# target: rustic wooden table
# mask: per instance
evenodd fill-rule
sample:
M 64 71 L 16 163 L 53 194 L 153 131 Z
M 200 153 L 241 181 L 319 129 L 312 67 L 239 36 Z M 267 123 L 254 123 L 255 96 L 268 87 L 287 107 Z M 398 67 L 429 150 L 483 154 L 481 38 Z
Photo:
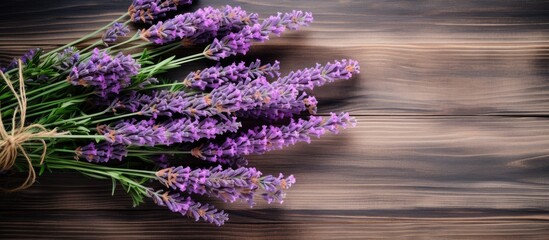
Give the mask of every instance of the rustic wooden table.
M 218 207 L 229 209 L 231 219 L 224 227 L 217 227 L 204 223 L 196 223 L 148 203 L 132 209 L 130 199 L 120 191 L 110 197 L 110 182 L 85 178 L 76 173 L 46 173 L 33 188 L 17 193 L 0 195 L 0 238 L 87 238 L 118 239 L 122 238 L 261 239 L 549 239 L 549 58 L 549 5 L 547 1 L 484 0 L 480 1 L 369 1 L 363 0 L 329 1 L 301 0 L 291 1 L 243 0 L 238 1 L 202 0 L 193 7 L 233 4 L 264 16 L 293 9 L 311 10 L 315 15 L 315 23 L 310 27 L 254 47 L 247 59 L 281 60 L 284 72 L 343 57 L 360 60 L 362 73 L 356 78 L 315 90 L 321 114 L 343 110 L 351 112 L 360 121 L 356 128 L 282 151 L 251 158 L 251 164 L 266 173 L 290 172 L 299 179 L 283 205 L 259 205 L 251 210 L 244 204 L 227 205 L 217 202 Z M 32 0 L 0 1 L 0 57 L 4 62 L 32 47 L 51 49 L 92 31 L 124 12 L 131 0 L 44 1 Z M 213 63 L 202 61 L 183 70 L 194 69 Z

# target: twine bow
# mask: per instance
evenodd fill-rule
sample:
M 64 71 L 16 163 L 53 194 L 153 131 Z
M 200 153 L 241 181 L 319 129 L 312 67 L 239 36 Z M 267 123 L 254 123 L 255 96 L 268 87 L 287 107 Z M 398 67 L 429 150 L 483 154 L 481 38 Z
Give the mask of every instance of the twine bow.
M 19 186 L 13 189 L 6 190 L 8 191 L 18 191 L 29 187 L 35 182 L 36 174 L 33 167 L 32 162 L 23 145 L 26 141 L 37 141 L 41 142 L 43 146 L 39 164 L 42 164 L 46 156 L 47 144 L 43 138 L 59 135 L 63 135 L 66 133 L 57 133 L 56 128 L 50 131 L 38 123 L 25 126 L 26 113 L 27 107 L 27 99 L 24 84 L 24 80 L 22 72 L 22 61 L 18 60 L 19 70 L 19 93 L 17 93 L 11 81 L 5 75 L 1 70 L 0 73 L 1 76 L 8 87 L 13 93 L 18 105 L 15 109 L 12 119 L 11 130 L 7 131 L 2 120 L 2 114 L 0 110 L 0 171 L 10 170 L 15 163 L 15 162 L 19 154 L 23 155 L 28 164 L 28 174 L 26 180 Z M 16 118 L 19 111 L 19 124 L 16 124 Z

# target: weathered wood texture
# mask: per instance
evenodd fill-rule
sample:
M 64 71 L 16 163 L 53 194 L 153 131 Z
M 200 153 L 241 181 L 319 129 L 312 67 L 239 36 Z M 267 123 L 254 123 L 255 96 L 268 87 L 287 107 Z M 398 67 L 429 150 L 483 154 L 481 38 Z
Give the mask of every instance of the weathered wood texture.
M 282 239 L 548 239 L 549 233 L 549 106 L 549 1 L 318 1 L 310 0 L 288 1 L 239 1 L 203 0 L 194 6 L 234 4 L 264 16 L 295 8 L 314 11 L 315 23 L 310 27 L 254 47 L 247 59 L 280 60 L 285 71 L 339 58 L 353 58 L 360 61 L 362 68 L 361 76 L 316 90 L 321 113 L 346 110 L 357 116 L 359 125 L 336 136 L 327 136 L 308 144 L 300 144 L 285 151 L 252 157 L 251 164 L 266 173 L 286 172 L 297 175 L 298 183 L 289 193 L 284 205 L 259 205 L 251 210 L 243 204 L 227 205 L 216 202 L 219 207 L 229 209 L 231 220 L 221 228 L 189 221 L 150 204 L 131 209 L 130 199 L 120 192 L 110 197 L 110 182 L 88 179 L 76 174 L 59 173 L 47 174 L 32 189 L 0 197 L 0 237 L 97 238 L 143 238 L 236 239 L 241 238 Z M 47 1 L 26 0 L 0 2 L 0 57 L 4 62 L 32 47 L 52 48 L 66 43 L 103 25 L 123 12 L 130 1 Z M 202 61 L 183 70 L 204 66 L 213 63 Z

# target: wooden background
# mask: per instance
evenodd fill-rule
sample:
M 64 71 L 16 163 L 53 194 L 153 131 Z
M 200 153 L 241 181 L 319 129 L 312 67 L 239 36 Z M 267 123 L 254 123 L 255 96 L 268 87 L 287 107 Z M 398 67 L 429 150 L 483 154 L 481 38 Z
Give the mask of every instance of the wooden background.
M 132 209 L 130 199 L 120 191 L 111 198 L 109 181 L 96 180 L 69 173 L 46 174 L 32 189 L 9 195 L 0 195 L 0 238 L 116 238 L 263 239 L 549 239 L 549 1 L 460 1 L 394 0 L 380 1 L 352 0 L 330 1 L 300 0 L 273 1 L 269 0 L 202 0 L 193 7 L 228 4 L 237 5 L 264 16 L 293 9 L 311 10 L 315 15 L 315 23 L 310 27 L 254 47 L 247 59 L 281 60 L 284 71 L 342 58 L 353 58 L 360 61 L 363 73 L 351 80 L 327 86 L 315 91 L 322 115 L 334 111 L 349 111 L 359 120 L 359 125 L 338 135 L 329 135 L 310 144 L 300 144 L 288 150 L 251 158 L 251 165 L 271 174 L 281 172 L 295 174 L 298 180 L 283 205 L 259 205 L 251 210 L 244 204 L 227 205 L 217 202 L 218 207 L 230 209 L 230 221 L 223 227 L 193 222 L 148 203 Z M 5 0 L 0 3 L 0 58 L 5 62 L 32 47 L 51 49 L 91 32 L 124 12 L 130 0 L 45 1 L 33 0 Z M 202 61 L 183 70 L 195 69 L 213 63 Z

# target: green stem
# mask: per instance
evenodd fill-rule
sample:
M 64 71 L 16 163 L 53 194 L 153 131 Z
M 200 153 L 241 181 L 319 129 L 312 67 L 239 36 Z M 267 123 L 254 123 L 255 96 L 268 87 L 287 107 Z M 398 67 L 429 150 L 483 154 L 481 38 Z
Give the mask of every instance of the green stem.
M 76 100 L 84 101 L 88 96 L 94 94 L 92 93 L 88 93 L 86 94 L 80 95 L 72 97 L 66 98 L 35 104 L 32 105 L 27 107 L 27 117 L 31 116 L 35 116 L 37 114 L 30 114 L 28 113 L 33 113 L 38 110 L 41 110 L 45 108 L 49 108 L 48 111 L 52 111 L 51 107 L 61 104 Z
M 101 140 L 105 140 L 106 138 L 105 136 L 101 135 L 55 135 L 53 136 L 47 136 L 33 137 L 30 139 L 51 139 L 49 138 L 58 139 L 88 139 Z
M 45 160 L 49 167 L 51 163 L 52 164 L 57 164 L 67 166 L 72 166 L 101 171 L 108 172 L 115 172 L 124 174 L 128 175 L 139 176 L 149 178 L 156 178 L 156 172 L 152 171 L 132 169 L 122 168 L 117 168 L 94 164 L 80 161 L 76 161 L 71 159 L 62 159 L 53 157 L 49 157 Z
M 51 123 L 45 124 L 42 126 L 47 127 L 65 123 L 68 122 L 73 122 L 90 118 L 90 119 L 96 116 L 103 115 L 112 109 L 109 107 L 103 111 L 96 113 L 88 115 L 84 115 L 80 117 L 73 118 L 60 121 L 53 122 Z
M 81 52 L 85 52 L 92 48 L 93 48 L 101 44 L 102 42 L 102 40 L 99 40 L 89 46 L 79 51 Z
M 200 54 L 195 54 L 190 56 L 178 59 L 171 63 L 174 64 L 181 64 L 185 63 L 202 59 L 206 58 L 205 57 L 203 53 L 198 53 Z
M 96 124 L 102 122 L 113 120 L 114 120 L 131 116 L 135 116 L 143 114 L 140 112 L 133 112 L 135 113 L 130 113 L 126 114 L 118 115 L 112 117 L 100 119 L 90 122 L 90 124 Z
M 123 51 L 127 51 L 132 49 L 144 47 L 152 44 L 149 42 L 145 42 L 147 43 L 144 43 L 136 45 L 122 49 Z M 142 53 L 141 52 L 139 53 L 132 54 L 132 57 L 135 58 L 141 56 Z
M 35 89 L 31 91 L 26 92 L 26 95 L 29 96 L 33 95 L 35 93 L 39 92 L 43 92 L 45 88 L 50 89 L 56 87 L 65 83 L 68 83 L 65 81 L 59 81 L 52 84 L 46 85 L 39 88 Z M 13 98 L 13 93 L 9 92 L 6 93 L 1 96 L 0 95 L 0 100 L 7 98 Z
M 165 46 L 166 48 L 159 49 L 155 51 L 152 51 L 151 55 L 149 56 L 154 57 L 160 56 L 164 54 L 172 51 L 180 47 L 180 46 L 179 42 L 176 42 Z
M 173 60 L 170 62 L 169 63 L 169 67 L 165 67 L 164 70 L 166 70 L 178 67 L 182 64 L 198 60 L 205 58 L 205 57 L 202 52 L 198 54 L 196 54 L 181 58 Z M 141 69 L 140 73 L 144 73 L 144 74 L 148 73 L 158 67 L 156 66 L 158 65 L 152 65 Z
M 136 34 L 132 36 L 132 37 L 125 41 L 109 47 L 104 50 L 107 50 L 117 48 L 117 47 L 122 46 L 128 43 L 130 43 L 134 41 L 140 40 L 139 35 L 139 33 Z
M 70 84 L 69 83 L 65 81 L 62 81 L 60 82 L 65 84 L 53 84 L 58 86 L 51 88 L 52 85 L 49 86 L 50 89 L 47 90 L 35 95 L 31 95 L 31 92 L 27 93 L 27 96 L 33 96 L 29 98 L 28 97 L 27 102 L 31 102 L 31 101 L 36 99 L 42 96 L 47 95 L 53 92 L 57 91 L 66 87 L 70 86 Z M 11 109 L 15 107 L 19 103 L 13 103 L 7 106 L 3 107 L 2 107 L 0 111 L 4 112 L 7 109 Z
M 127 150 L 129 154 L 132 153 L 139 153 L 151 155 L 164 154 L 191 154 L 191 151 L 167 151 L 163 150 L 155 151 L 139 150 L 135 150 L 129 149 Z
M 126 13 L 114 20 L 108 24 L 85 36 L 81 38 L 67 44 L 63 46 L 57 48 L 43 55 L 42 57 L 45 57 L 52 54 L 64 49 L 70 46 L 73 46 L 77 44 L 87 40 L 92 37 L 108 28 L 113 24 L 121 20 L 130 14 Z

